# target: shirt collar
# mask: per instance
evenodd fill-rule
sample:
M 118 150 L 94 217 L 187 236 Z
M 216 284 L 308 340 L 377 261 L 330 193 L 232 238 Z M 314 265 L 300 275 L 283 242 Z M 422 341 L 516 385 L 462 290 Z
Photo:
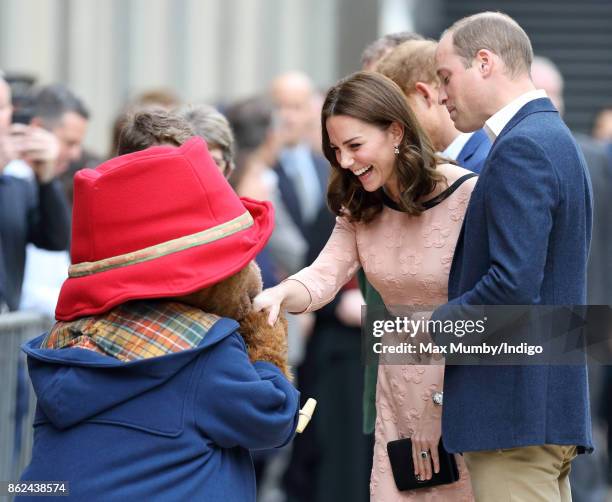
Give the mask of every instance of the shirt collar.
M 516 114 L 519 110 L 529 102 L 541 98 L 546 98 L 547 96 L 546 92 L 541 89 L 526 92 L 515 99 L 491 116 L 485 123 L 484 129 L 491 142 L 494 142 L 504 128 Z
M 456 160 L 464 147 L 474 133 L 473 132 L 469 133 L 462 133 L 457 136 L 447 147 L 442 153 L 442 157 L 443 156 L 449 159 Z
M 14 159 L 9 162 L 5 167 L 3 172 L 5 175 L 28 180 L 34 180 L 35 176 L 32 169 L 26 162 L 21 159 Z
M 311 155 L 311 151 L 306 144 L 301 143 L 291 147 L 286 147 L 282 149 L 279 155 L 283 170 L 290 176 L 296 174 L 296 170 L 300 168 L 300 164 L 307 162 L 312 163 Z

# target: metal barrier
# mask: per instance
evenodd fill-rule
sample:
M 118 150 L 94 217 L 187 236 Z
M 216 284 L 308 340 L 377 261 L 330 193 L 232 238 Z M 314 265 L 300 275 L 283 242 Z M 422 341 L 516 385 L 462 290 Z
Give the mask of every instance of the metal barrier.
M 13 312 L 0 315 L 0 481 L 6 481 L 17 480 L 30 459 L 32 446 L 32 424 L 35 407 L 35 397 L 27 374 L 25 379 L 29 402 L 21 423 L 20 447 L 16 450 L 15 440 L 19 429 L 16 415 L 18 379 L 20 360 L 23 373 L 27 373 L 24 355 L 20 349 L 21 344 L 35 337 L 48 330 L 52 324 L 52 320 L 47 317 L 32 312 Z

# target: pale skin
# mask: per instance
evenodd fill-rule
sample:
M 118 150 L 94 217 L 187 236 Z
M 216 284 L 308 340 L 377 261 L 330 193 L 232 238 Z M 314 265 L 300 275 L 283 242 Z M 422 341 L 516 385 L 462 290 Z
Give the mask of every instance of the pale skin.
M 60 144 L 55 135 L 34 124 L 29 126 L 22 124 L 11 124 L 13 109 L 11 102 L 11 95 L 10 88 L 4 80 L 0 79 L 0 174 L 9 162 L 15 159 L 20 158 L 30 165 L 39 183 L 49 183 L 55 175 L 55 170 L 60 153 Z
M 45 126 L 44 122 L 38 117 L 33 118 L 30 125 L 39 128 L 43 128 L 51 132 L 58 142 L 59 150 L 54 168 L 54 176 L 58 176 L 67 170 L 70 162 L 78 160 L 82 152 L 82 144 L 86 134 L 88 122 L 85 118 L 73 111 L 67 111 L 62 116 L 57 123 L 51 126 Z
M 455 127 L 445 107 L 439 104 L 439 84 L 432 82 L 422 82 L 420 81 L 415 83 L 414 87 L 411 92 L 407 93 L 406 97 L 421 126 L 423 127 L 431 140 L 435 149 L 440 152 L 445 150 L 460 133 Z
M 499 56 L 487 49 L 478 50 L 469 67 L 465 67 L 464 60 L 456 53 L 453 43 L 452 32 L 447 32 L 439 42 L 436 52 L 436 67 L 440 82 L 439 103 L 446 107 L 457 129 L 463 132 L 471 132 L 481 128 L 488 119 L 506 105 L 521 95 L 535 89 L 527 69 L 521 74 L 513 76 Z
M 326 127 L 330 140 L 330 146 L 335 152 L 339 166 L 358 178 L 365 190 L 371 192 L 383 187 L 392 199 L 399 200 L 400 188 L 395 171 L 395 146 L 401 143 L 403 135 L 403 127 L 395 122 L 384 130 L 352 117 L 341 115 L 329 117 L 326 123 Z M 268 310 L 268 321 L 272 326 L 277 320 L 281 310 L 299 314 L 307 309 L 311 302 L 310 294 L 307 288 L 299 281 L 289 279 L 272 288 L 265 290 L 255 297 L 253 304 L 256 311 Z M 439 462 L 437 450 L 441 431 L 440 411 L 432 408 L 426 412 L 430 418 L 422 421 L 419 430 L 415 430 L 413 437 L 413 456 L 415 468 L 415 474 L 420 475 L 422 479 L 430 479 L 432 475 L 432 460 L 434 472 L 439 472 Z M 420 450 L 431 452 L 427 461 L 420 457 Z
M 288 72 L 276 77 L 271 84 L 271 94 L 275 107 L 275 127 L 284 146 L 294 146 L 307 139 L 315 116 L 312 109 L 313 89 L 310 79 L 304 74 L 300 72 Z
M 55 177 L 55 170 L 60 149 L 59 143 L 55 135 L 39 127 L 29 126 L 22 124 L 11 124 L 9 131 L 9 141 L 15 157 L 23 159 L 32 169 L 38 181 L 43 184 L 48 183 Z

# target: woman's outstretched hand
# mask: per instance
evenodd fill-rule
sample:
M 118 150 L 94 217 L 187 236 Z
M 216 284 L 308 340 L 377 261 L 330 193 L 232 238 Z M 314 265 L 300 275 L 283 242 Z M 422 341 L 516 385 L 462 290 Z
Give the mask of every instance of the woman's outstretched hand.
M 281 290 L 280 285 L 275 287 L 266 289 L 257 295 L 253 300 L 253 307 L 255 311 L 267 310 L 268 314 L 268 324 L 273 327 L 279 316 L 282 304 L 285 299 L 285 296 Z
M 286 310 L 292 313 L 301 313 L 310 305 L 310 294 L 308 290 L 302 283 L 297 280 L 288 279 L 274 287 L 266 289 L 257 295 L 253 300 L 253 307 L 255 311 L 267 310 L 268 314 L 268 323 L 272 326 L 275 324 L 279 316 L 281 309 Z

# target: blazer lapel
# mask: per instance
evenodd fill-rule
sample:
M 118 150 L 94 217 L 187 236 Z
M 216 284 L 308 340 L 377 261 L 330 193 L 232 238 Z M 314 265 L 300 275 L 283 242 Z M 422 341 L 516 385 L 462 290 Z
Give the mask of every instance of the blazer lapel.
M 508 133 L 510 131 L 525 118 L 533 113 L 546 112 L 553 112 L 558 113 L 557 109 L 553 105 L 549 98 L 539 98 L 529 102 L 522 107 L 506 125 L 501 132 L 496 140 Z
M 290 216 L 298 228 L 301 230 L 303 229 L 303 220 L 297 194 L 294 185 L 285 172 L 281 164 L 277 164 L 275 171 L 278 177 L 278 186 L 282 200 Z

